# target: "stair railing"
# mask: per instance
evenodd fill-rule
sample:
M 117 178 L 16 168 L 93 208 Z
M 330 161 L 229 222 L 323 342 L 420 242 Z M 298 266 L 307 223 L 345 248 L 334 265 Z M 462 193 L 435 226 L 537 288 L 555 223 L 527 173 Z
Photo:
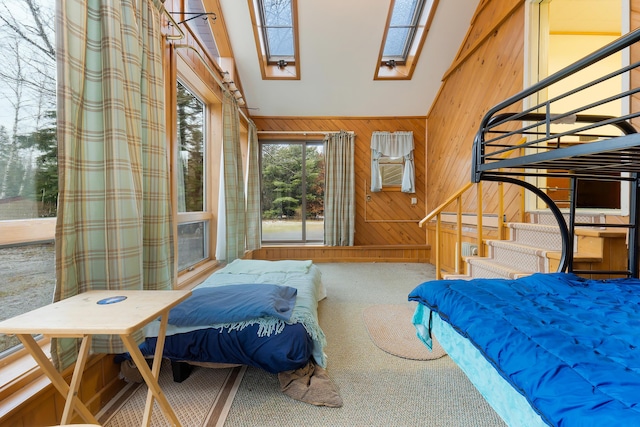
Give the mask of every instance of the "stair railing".
M 483 256 L 482 205 L 482 181 L 476 184 L 469 182 L 458 190 L 445 201 L 421 220 L 418 225 L 421 227 L 426 223 L 436 218 L 435 243 L 435 256 L 436 278 L 438 280 L 442 279 L 441 256 L 441 241 L 442 229 L 441 225 L 442 221 L 442 214 L 445 208 L 457 201 L 456 224 L 457 222 L 456 233 L 456 250 L 455 273 L 461 275 L 461 262 L 462 258 L 461 254 L 462 246 L 462 197 L 467 191 L 473 187 L 477 187 L 477 198 L 478 202 L 477 213 L 477 243 L 479 256 Z
M 457 202 L 456 221 L 456 247 L 455 274 L 461 274 L 462 258 L 462 196 L 473 187 L 476 186 L 477 198 L 477 210 L 476 214 L 477 222 L 477 237 L 476 237 L 478 252 L 478 256 L 484 256 L 483 217 L 483 202 L 482 181 L 476 183 L 470 182 L 465 185 L 455 192 L 441 204 L 423 218 L 418 224 L 421 229 L 424 224 L 436 218 L 435 243 L 435 254 L 436 280 L 442 279 L 441 256 L 441 249 L 440 251 L 442 230 L 441 224 L 443 210 L 454 202 Z M 504 188 L 502 182 L 497 182 L 498 188 L 498 238 L 501 240 L 505 238 L 504 207 Z M 516 145 L 522 145 L 526 142 L 526 138 L 522 138 Z M 512 153 L 500 154 L 500 156 L 506 158 Z M 523 214 L 524 209 L 520 210 Z

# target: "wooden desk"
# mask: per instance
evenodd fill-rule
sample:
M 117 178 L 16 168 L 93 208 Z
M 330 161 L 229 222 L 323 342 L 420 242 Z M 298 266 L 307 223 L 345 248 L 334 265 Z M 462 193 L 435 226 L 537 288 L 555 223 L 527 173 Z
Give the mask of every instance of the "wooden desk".
M 144 291 L 89 291 L 0 322 L 0 333 L 15 334 L 34 358 L 58 390 L 66 399 L 61 424 L 69 424 L 75 408 L 86 423 L 99 423 L 77 396 L 80 383 L 89 352 L 92 335 L 99 334 L 119 335 L 149 388 L 143 419 L 144 427 L 150 424 L 154 398 L 157 400 L 165 416 L 174 427 L 181 425 L 157 383 L 161 364 L 169 310 L 191 294 L 189 290 Z M 57 337 L 68 337 L 83 338 L 71 382 L 69 386 L 30 334 L 41 334 Z M 151 370 L 132 337 L 133 333 L 161 315 L 161 324 Z M 118 296 L 127 297 L 122 301 L 104 304 L 103 301 Z

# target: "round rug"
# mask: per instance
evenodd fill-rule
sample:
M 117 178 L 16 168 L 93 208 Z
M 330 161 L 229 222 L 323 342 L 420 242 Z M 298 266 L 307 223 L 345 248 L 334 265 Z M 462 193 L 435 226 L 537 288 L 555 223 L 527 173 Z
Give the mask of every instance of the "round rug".
M 399 305 L 381 304 L 367 307 L 363 312 L 363 318 L 368 334 L 375 345 L 387 353 L 403 358 L 417 360 L 427 360 L 439 358 L 447 354 L 433 336 L 433 350 L 429 350 L 416 335 L 416 331 L 412 321 L 414 309 L 409 305 Z

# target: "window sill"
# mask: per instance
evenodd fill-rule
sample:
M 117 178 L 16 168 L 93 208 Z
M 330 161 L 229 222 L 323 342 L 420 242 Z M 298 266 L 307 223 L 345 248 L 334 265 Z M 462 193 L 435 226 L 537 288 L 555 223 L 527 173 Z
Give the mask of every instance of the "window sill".
M 45 388 L 50 382 L 47 377 L 43 375 L 36 361 L 23 349 L 19 351 L 12 360 L 0 368 L 0 420 L 15 410 Z M 44 353 L 50 355 L 50 345 L 48 342 L 42 346 Z

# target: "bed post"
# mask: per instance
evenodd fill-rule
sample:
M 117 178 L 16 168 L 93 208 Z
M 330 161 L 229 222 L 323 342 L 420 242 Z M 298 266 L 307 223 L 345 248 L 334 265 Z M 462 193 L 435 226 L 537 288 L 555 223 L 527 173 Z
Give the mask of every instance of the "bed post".
M 640 180 L 637 173 L 630 174 L 633 178 L 630 188 L 629 224 L 628 249 L 628 263 L 629 273 L 632 278 L 639 278 L 638 263 L 638 256 L 639 252 L 638 239 L 639 235 L 638 224 L 639 202 L 637 192 L 638 194 L 638 187 L 640 184 Z

